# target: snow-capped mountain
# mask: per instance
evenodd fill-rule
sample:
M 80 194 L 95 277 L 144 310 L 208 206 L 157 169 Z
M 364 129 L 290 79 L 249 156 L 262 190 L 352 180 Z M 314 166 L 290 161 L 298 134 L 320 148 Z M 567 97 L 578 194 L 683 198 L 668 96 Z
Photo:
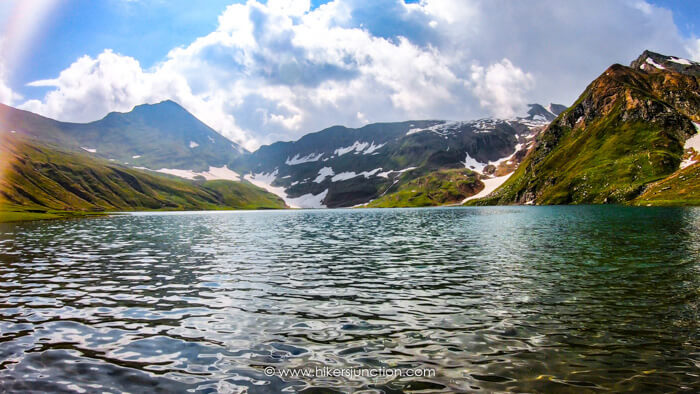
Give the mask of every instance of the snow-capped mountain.
M 526 120 L 544 122 L 550 122 L 556 118 L 560 113 L 567 109 L 565 106 L 558 104 L 551 103 L 546 107 L 539 104 L 529 104 L 528 116 L 522 119 Z
M 612 64 L 589 84 L 570 108 L 549 125 L 538 139 L 537 144 L 522 164 L 524 168 L 498 190 L 478 204 L 597 204 L 610 203 L 644 205 L 696 205 L 700 194 L 700 167 L 697 163 L 700 114 L 700 64 L 686 59 L 645 51 L 628 66 Z
M 1 123 L 0 127 L 41 141 L 120 164 L 189 179 L 224 179 L 251 182 L 283 198 L 289 206 L 302 208 L 343 207 L 363 204 L 395 190 L 406 182 L 436 170 L 466 168 L 479 173 L 482 178 L 499 177 L 512 171 L 524 156 L 534 137 L 564 106 L 531 105 L 528 115 L 513 119 L 483 119 L 467 121 L 424 120 L 389 123 L 374 123 L 355 129 L 337 126 L 306 135 L 297 141 L 273 143 L 250 153 L 207 126 L 174 102 L 166 101 L 158 104 L 138 106 L 128 113 L 110 113 L 101 120 L 84 124 L 60 122 L 6 106 L 0 106 Z
M 358 129 L 334 126 L 316 133 L 309 134 L 294 142 L 280 142 L 262 147 L 252 154 L 243 156 L 234 162 L 232 168 L 243 174 L 245 179 L 282 197 L 290 206 L 305 208 L 353 206 L 366 203 L 391 191 L 402 183 L 439 169 L 467 168 L 482 174 L 484 178 L 503 175 L 513 171 L 532 143 L 535 135 L 557 115 L 539 105 L 533 105 L 528 116 L 512 119 L 484 119 L 465 121 L 428 120 L 370 124 Z M 547 107 L 559 114 L 564 107 L 554 104 Z
M 645 50 L 639 57 L 630 64 L 631 68 L 649 72 L 654 71 L 666 71 L 679 73 L 692 76 L 700 76 L 700 63 L 686 59 L 673 56 L 668 56 Z

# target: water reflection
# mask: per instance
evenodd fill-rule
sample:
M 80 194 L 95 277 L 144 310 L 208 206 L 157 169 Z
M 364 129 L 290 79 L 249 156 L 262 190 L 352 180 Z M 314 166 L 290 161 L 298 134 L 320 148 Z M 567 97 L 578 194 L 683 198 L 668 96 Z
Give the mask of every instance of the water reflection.
M 698 388 L 698 316 L 700 237 L 700 210 L 609 207 L 499 207 L 446 209 L 249 212 L 123 216 L 106 219 L 11 224 L 0 227 L 0 386 L 8 390 L 183 390 L 269 392 L 338 387 L 381 390 L 484 391 L 687 390 Z M 264 366 L 278 367 L 425 367 L 439 370 L 435 378 L 307 378 L 295 380 L 265 377 Z

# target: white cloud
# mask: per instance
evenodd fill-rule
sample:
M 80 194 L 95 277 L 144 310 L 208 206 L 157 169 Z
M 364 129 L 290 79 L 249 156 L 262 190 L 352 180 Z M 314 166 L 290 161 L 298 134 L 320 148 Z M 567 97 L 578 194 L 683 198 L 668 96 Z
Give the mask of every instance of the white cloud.
M 6 74 L 4 71 L 4 67 L 0 63 L 0 103 L 8 105 L 13 105 L 17 102 L 22 99 L 22 96 L 12 90 L 5 81 L 6 81 Z
M 62 72 L 57 78 L 32 82 L 29 86 L 54 87 L 42 100 L 30 100 L 23 103 L 21 108 L 60 120 L 80 122 L 88 122 L 99 118 L 112 111 L 126 112 L 138 104 L 159 102 L 168 99 L 172 99 L 180 103 L 201 119 L 227 136 L 235 140 L 258 145 L 255 139 L 249 136 L 236 126 L 234 118 L 220 109 L 227 98 L 214 95 L 194 95 L 191 91 L 189 81 L 182 75 L 171 71 L 165 64 L 152 70 L 143 70 L 136 59 L 106 50 L 95 58 L 83 56 Z
M 693 40 L 688 44 L 687 50 L 690 55 L 690 59 L 696 61 L 696 62 L 700 62 L 700 39 L 697 38 Z
M 113 110 L 125 111 L 138 104 L 172 98 L 218 131 L 250 148 L 277 140 L 289 140 L 333 124 L 360 126 L 366 122 L 429 118 L 464 119 L 486 116 L 513 116 L 529 101 L 571 103 L 579 92 L 612 62 L 628 63 L 646 48 L 679 56 L 700 57 L 700 43 L 680 38 L 669 11 L 635 0 L 611 2 L 602 0 L 565 2 L 546 0 L 528 2 L 461 0 L 429 0 L 407 5 L 401 0 L 335 0 L 310 11 L 310 1 L 269 0 L 266 4 L 252 0 L 230 6 L 218 17 L 219 28 L 183 47 L 174 48 L 163 61 L 146 70 L 135 59 L 106 50 L 95 58 L 83 56 L 53 79 L 35 82 L 30 85 L 54 87 L 43 99 L 24 102 L 24 108 L 64 120 L 83 121 L 94 120 Z
M 523 113 L 526 109 L 527 103 L 525 99 L 525 95 L 530 88 L 534 85 L 534 79 L 531 74 L 525 72 L 514 66 L 508 59 L 504 59 L 499 63 L 493 64 L 486 69 L 477 65 L 472 66 L 472 80 L 474 83 L 474 93 L 479 99 L 481 106 L 489 110 L 490 113 L 502 118 L 510 118 Z

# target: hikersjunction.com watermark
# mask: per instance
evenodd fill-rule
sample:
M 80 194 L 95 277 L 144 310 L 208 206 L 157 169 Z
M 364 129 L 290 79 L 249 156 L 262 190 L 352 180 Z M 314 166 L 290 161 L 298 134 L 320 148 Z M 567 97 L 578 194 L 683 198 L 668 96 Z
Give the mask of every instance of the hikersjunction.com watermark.
M 375 368 L 340 368 L 324 366 L 320 367 L 280 368 L 276 368 L 272 366 L 268 366 L 264 368 L 264 374 L 269 377 L 276 376 L 282 378 L 302 378 L 346 378 L 350 379 L 359 378 L 381 378 L 386 377 L 390 378 L 409 377 L 425 377 L 430 378 L 436 376 L 436 370 L 432 368 L 387 368 L 383 367 Z

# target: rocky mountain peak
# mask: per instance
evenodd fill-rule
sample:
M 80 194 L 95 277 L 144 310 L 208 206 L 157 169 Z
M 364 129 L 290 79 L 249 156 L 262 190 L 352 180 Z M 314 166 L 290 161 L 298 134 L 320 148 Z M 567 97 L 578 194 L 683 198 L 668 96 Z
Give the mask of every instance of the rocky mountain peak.
M 551 103 L 545 107 L 540 104 L 534 103 L 532 104 L 528 104 L 529 109 L 527 113 L 529 115 L 523 119 L 534 121 L 543 121 L 550 122 L 556 118 L 560 113 L 564 111 L 567 107 L 563 105 Z
M 631 68 L 648 72 L 670 71 L 693 76 L 700 76 L 700 63 L 686 59 L 672 56 L 668 56 L 647 50 L 645 50 L 641 55 L 630 64 Z

